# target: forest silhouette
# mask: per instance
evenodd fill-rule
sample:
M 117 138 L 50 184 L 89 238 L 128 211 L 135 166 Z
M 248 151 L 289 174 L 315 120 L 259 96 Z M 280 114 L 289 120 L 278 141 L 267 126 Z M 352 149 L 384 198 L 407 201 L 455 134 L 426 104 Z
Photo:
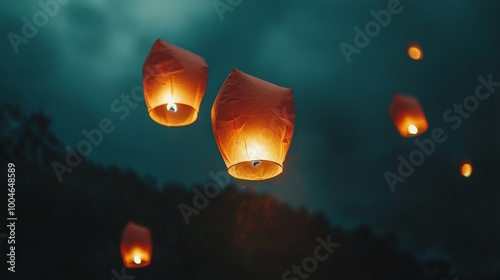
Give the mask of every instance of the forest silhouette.
M 126 269 L 124 279 L 193 279 L 230 280 L 301 279 L 398 280 L 455 279 L 449 264 L 441 260 L 418 261 L 411 253 L 400 251 L 396 237 L 390 235 L 376 236 L 370 228 L 363 226 L 351 232 L 332 225 L 322 213 L 311 213 L 305 208 L 294 209 L 270 194 L 258 194 L 253 190 L 241 189 L 231 186 L 225 188 L 197 215 L 191 215 L 188 226 L 178 208 L 180 203 L 192 204 L 194 187 L 203 192 L 203 186 L 158 185 L 153 177 L 141 177 L 132 170 L 122 170 L 114 166 L 105 168 L 86 159 L 59 183 L 50 163 L 65 158 L 64 146 L 50 130 L 50 120 L 45 114 L 37 112 L 24 116 L 19 108 L 2 105 L 0 123 L 2 139 L 0 149 L 2 165 L 12 162 L 16 164 L 16 211 L 18 218 L 16 230 L 16 276 L 21 279 L 120 279 L 115 275 L 122 275 L 123 265 L 120 254 L 120 240 L 123 228 L 130 220 L 145 226 L 151 230 L 153 242 L 153 259 L 149 266 L 139 269 Z M 332 242 L 342 244 L 305 279 L 291 273 L 287 278 L 282 278 L 284 272 L 291 269 L 293 265 L 301 265 L 305 258 L 312 256 L 319 238 L 325 239 L 330 235 Z M 498 276 L 482 275 L 482 279 L 499 279 Z M 6 199 L 1 199 L 0 208 L 7 209 Z M 3 253 L 7 248 L 6 241 L 0 243 Z M 5 266 L 5 254 L 1 254 Z

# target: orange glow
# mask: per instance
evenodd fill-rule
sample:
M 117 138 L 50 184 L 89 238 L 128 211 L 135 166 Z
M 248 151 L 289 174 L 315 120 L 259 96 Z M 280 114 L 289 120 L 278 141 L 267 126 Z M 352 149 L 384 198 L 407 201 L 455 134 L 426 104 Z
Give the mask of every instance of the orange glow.
M 421 46 L 415 45 L 411 45 L 408 49 L 408 53 L 409 57 L 413 59 L 414 60 L 419 60 L 423 59 L 423 52 L 420 47 Z
M 213 105 L 211 114 L 212 126 L 216 142 L 221 153 L 230 175 L 236 178 L 247 180 L 265 180 L 279 175 L 283 170 L 283 163 L 291 143 L 294 129 L 295 110 L 292 89 L 281 87 L 244 73 L 234 68 L 222 86 Z
M 208 67 L 203 58 L 186 50 L 158 39 L 152 47 L 143 66 L 143 76 L 144 94 L 145 100 L 150 117 L 156 122 L 162 125 L 169 126 L 185 126 L 191 124 L 197 120 L 200 104 L 205 93 L 208 74 Z
M 465 177 L 470 177 L 472 173 L 473 169 L 472 164 L 468 162 L 466 162 L 462 164 L 461 169 L 461 174 Z
M 121 246 L 121 253 L 123 261 L 125 267 L 130 268 L 137 268 L 144 267 L 150 264 L 152 255 L 152 245 L 150 231 L 145 227 L 136 224 L 130 221 L 125 228 L 122 235 Z
M 426 119 L 425 114 L 420 104 L 416 98 L 399 94 L 396 94 L 390 107 L 389 112 L 391 118 L 394 124 L 402 137 L 412 137 L 417 136 L 425 132 L 428 128 L 428 124 Z

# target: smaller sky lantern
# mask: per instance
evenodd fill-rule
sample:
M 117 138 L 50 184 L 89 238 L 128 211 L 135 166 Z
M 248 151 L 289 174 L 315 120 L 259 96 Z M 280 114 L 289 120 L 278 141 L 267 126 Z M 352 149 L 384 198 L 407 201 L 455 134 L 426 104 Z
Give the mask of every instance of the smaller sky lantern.
M 193 123 L 197 118 L 200 105 L 205 92 L 208 75 L 208 67 L 203 58 L 186 50 L 158 39 L 153 45 L 143 65 L 143 83 L 145 100 L 150 117 L 156 122 L 162 125 L 169 126 L 185 126 Z
M 416 44 L 413 44 L 408 47 L 408 54 L 411 59 L 415 60 L 419 60 L 423 59 L 423 52 L 420 46 Z
M 399 94 L 396 94 L 390 107 L 389 112 L 391 118 L 394 124 L 402 137 L 412 137 L 417 136 L 423 133 L 428 129 L 428 125 L 425 114 L 420 104 L 416 98 Z
M 294 128 L 295 112 L 294 101 L 291 89 L 281 87 L 234 69 L 222 86 L 214 102 L 211 113 L 212 126 L 216 142 L 228 169 L 228 173 L 233 177 L 246 180 L 263 180 L 272 178 L 282 173 L 285 158 L 291 144 Z
M 470 177 L 472 175 L 473 169 L 472 165 L 469 161 L 465 160 L 463 162 L 462 160 L 461 169 L 460 167 L 461 174 L 465 177 Z
M 151 235 L 149 229 L 143 226 L 141 226 L 132 222 L 129 222 L 123 231 L 122 235 L 121 246 L 121 253 L 123 261 L 125 267 L 130 268 L 139 268 L 144 267 L 150 264 L 152 256 L 152 248 Z

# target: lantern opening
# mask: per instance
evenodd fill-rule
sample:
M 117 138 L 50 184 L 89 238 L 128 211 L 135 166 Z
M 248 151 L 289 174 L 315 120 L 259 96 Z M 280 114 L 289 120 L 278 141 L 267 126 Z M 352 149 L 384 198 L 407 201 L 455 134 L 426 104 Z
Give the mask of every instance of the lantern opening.
M 137 268 L 144 267 L 149 265 L 151 261 L 151 253 L 139 247 L 135 247 L 134 249 L 127 254 L 126 252 L 123 256 L 123 260 L 125 267 L 130 268 Z
M 263 160 L 252 160 L 250 161 L 246 161 L 233 165 L 228 168 L 228 173 L 233 177 L 245 180 L 263 180 L 272 178 L 277 176 L 283 172 L 283 166 L 277 163 L 271 161 Z
M 418 133 L 418 129 L 415 125 L 411 124 L 413 125 L 409 125 L 408 128 L 408 132 L 413 135 L 416 135 Z
M 167 103 L 167 110 L 168 110 L 175 113 L 176 111 L 177 113 L 177 105 L 174 103 Z
M 198 111 L 192 107 L 184 104 L 176 103 L 167 103 L 156 107 L 150 110 L 149 113 L 150 117 L 155 121 L 163 125 L 168 126 L 183 126 L 191 124 L 195 122 L 198 116 Z

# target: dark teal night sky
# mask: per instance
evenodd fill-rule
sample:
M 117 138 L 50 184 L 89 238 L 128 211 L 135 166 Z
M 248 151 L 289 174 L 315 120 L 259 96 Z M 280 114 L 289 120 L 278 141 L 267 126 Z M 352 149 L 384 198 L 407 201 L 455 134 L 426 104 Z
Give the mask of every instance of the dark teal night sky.
M 34 1 L 0 3 L 0 30 L 4 37 L 0 40 L 1 102 L 19 105 L 25 113 L 40 109 L 53 119 L 52 128 L 61 141 L 73 147 L 84 138 L 82 131 L 98 128 L 103 118 L 109 118 L 115 127 L 87 158 L 107 166 L 113 164 L 157 177 L 162 182 L 178 182 L 189 186 L 209 180 L 209 173 L 226 169 L 214 140 L 210 120 L 210 109 L 222 83 L 233 68 L 293 90 L 297 115 L 293 141 L 285 165 L 285 172 L 275 179 L 263 182 L 234 181 L 235 185 L 275 194 L 282 200 L 295 206 L 304 205 L 312 211 L 324 211 L 334 224 L 349 228 L 367 224 L 381 232 L 395 232 L 407 247 L 426 257 L 438 254 L 453 261 L 459 270 L 473 272 L 477 270 L 500 271 L 500 227 L 497 221 L 500 190 L 498 182 L 500 122 L 500 87 L 494 83 L 500 80 L 500 31 L 499 6 L 496 1 L 433 1 L 429 0 L 375 1 L 265 1 L 245 0 L 219 15 L 212 0 L 112 1 L 91 0 L 62 3 L 50 18 L 28 39 L 23 34 L 23 16 L 33 23 L 33 15 L 43 9 Z M 142 66 L 151 46 L 159 38 L 203 56 L 209 66 L 208 87 L 196 122 L 189 127 L 169 128 L 158 125 L 149 118 L 145 103 L 122 99 L 142 83 Z M 421 166 L 392 192 L 386 182 L 384 172 L 397 172 L 399 154 L 406 158 L 415 148 L 414 139 L 402 139 L 389 119 L 388 108 L 393 96 L 397 92 L 418 97 L 425 111 L 431 128 L 417 139 L 431 138 L 433 128 L 442 128 L 448 137 Z M 370 11 L 388 10 L 388 5 L 400 12 L 392 14 L 389 23 L 347 59 L 339 46 L 343 42 L 355 47 L 355 27 L 363 28 L 374 19 Z M 492 79 L 491 94 L 454 129 L 455 122 L 442 115 L 475 93 L 481 77 L 487 79 L 490 74 Z M 459 177 L 458 164 L 467 157 L 477 164 L 472 178 Z M 409 43 L 419 43 L 425 53 L 422 61 L 411 61 L 406 52 Z M 13 48 L 11 31 L 20 43 Z M 454 110 L 449 117 L 461 115 Z M 126 104 L 126 109 L 112 109 Z

